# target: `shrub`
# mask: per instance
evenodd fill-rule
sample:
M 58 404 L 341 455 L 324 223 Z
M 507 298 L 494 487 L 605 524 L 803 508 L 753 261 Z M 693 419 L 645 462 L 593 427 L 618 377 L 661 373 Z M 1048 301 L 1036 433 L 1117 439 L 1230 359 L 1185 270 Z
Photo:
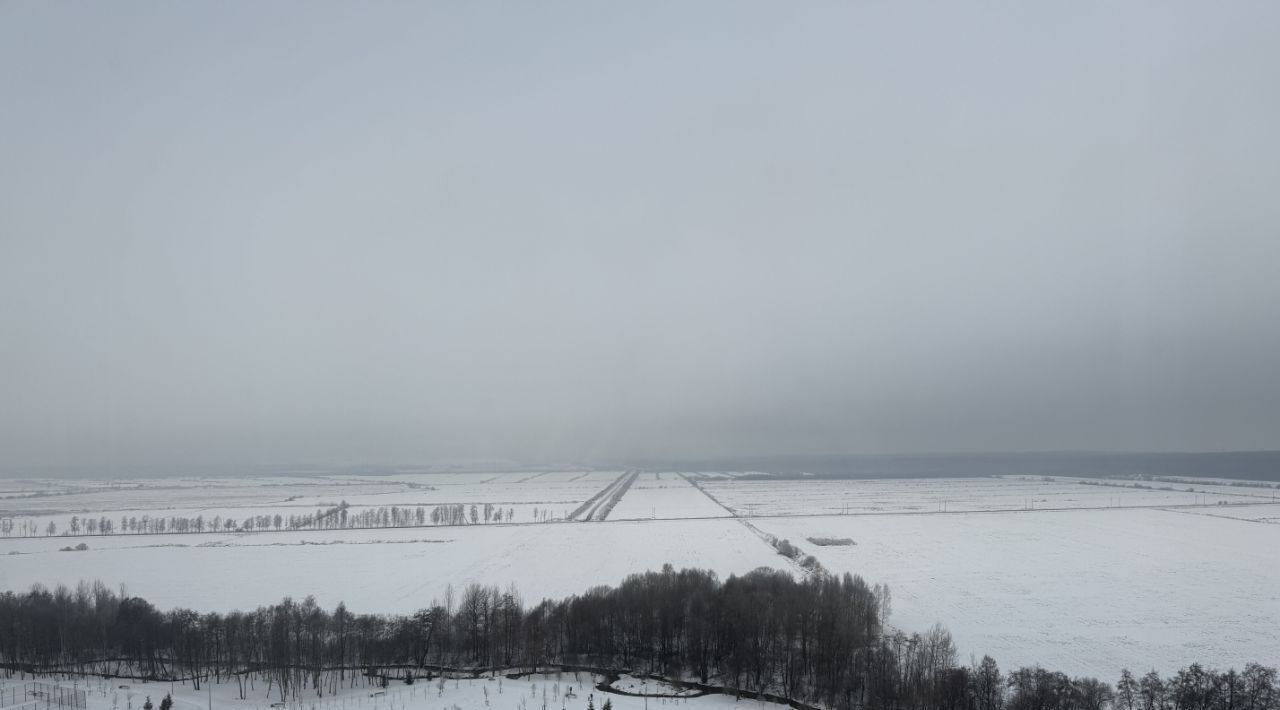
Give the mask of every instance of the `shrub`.
M 813 537 L 809 537 L 807 541 L 819 546 L 849 546 L 856 545 L 856 542 L 850 538 Z

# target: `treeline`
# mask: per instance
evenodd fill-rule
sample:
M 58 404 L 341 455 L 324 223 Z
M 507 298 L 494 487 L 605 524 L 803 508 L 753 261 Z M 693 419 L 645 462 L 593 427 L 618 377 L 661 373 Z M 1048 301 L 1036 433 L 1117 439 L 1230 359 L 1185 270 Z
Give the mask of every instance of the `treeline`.
M 1242 671 L 1215 672 L 1193 665 L 1164 680 L 1154 672 L 1137 679 L 1126 671 L 1115 687 L 1093 678 L 1075 678 L 1036 667 L 1003 673 L 989 656 L 972 667 L 960 665 L 949 633 L 939 626 L 919 635 L 885 631 L 889 591 L 852 576 L 812 575 L 798 581 L 787 573 L 765 569 L 720 581 L 712 572 L 666 568 L 628 577 L 619 587 L 596 587 L 581 595 L 526 606 L 517 590 L 471 585 L 408 616 L 352 614 L 341 603 L 330 612 L 310 598 L 224 614 L 177 610 L 162 612 L 142 598 L 118 595 L 100 584 L 0 594 L 0 668 L 31 673 L 87 673 L 200 683 L 234 680 L 242 696 L 260 684 L 283 701 L 304 694 L 327 695 L 348 684 L 429 678 L 443 670 L 518 669 L 537 672 L 565 666 L 623 670 L 777 696 L 825 707 L 896 710 L 1280 710 L 1275 669 L 1251 664 Z
M 25 518 L 15 521 L 11 518 L 0 519 L 0 535 L 9 536 L 15 533 L 21 536 L 91 535 L 238 532 L 403 527 L 513 522 L 516 510 L 491 503 L 477 504 L 445 504 L 428 507 L 388 506 L 352 511 L 345 501 L 335 506 L 310 513 L 283 515 L 260 514 L 239 518 L 228 516 L 161 516 L 157 515 L 121 516 L 118 520 L 106 516 L 90 517 L 71 516 L 67 528 L 60 530 L 56 522 Z M 554 518 L 550 510 L 540 511 L 535 508 L 533 514 L 535 521 L 546 521 Z

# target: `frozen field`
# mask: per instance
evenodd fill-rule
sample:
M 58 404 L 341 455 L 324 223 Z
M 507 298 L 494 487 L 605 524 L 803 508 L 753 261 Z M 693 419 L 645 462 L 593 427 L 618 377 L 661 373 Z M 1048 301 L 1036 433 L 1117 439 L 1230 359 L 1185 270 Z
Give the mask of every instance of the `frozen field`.
M 1176 512 L 1188 515 L 1195 515 L 1226 518 L 1261 523 L 1280 524 L 1280 505 L 1272 504 L 1263 504 L 1259 505 L 1244 505 L 1225 507 L 1177 509 Z
M 681 476 L 673 473 L 647 473 L 640 476 L 609 516 L 609 520 L 656 518 L 673 518 L 727 517 L 731 515 L 725 508 L 715 503 Z
M 962 511 L 1169 506 L 1232 504 L 1274 500 L 1274 490 L 1124 481 L 1102 482 L 1095 479 L 1010 477 L 1006 478 L 979 478 L 768 481 L 704 480 L 701 487 L 738 515 L 776 515 L 957 512 Z
M 0 522 L 14 525 L 0 541 L 0 590 L 100 579 L 163 606 L 228 611 L 312 594 L 326 607 L 341 601 L 360 612 L 412 612 L 441 596 L 447 586 L 516 584 L 527 602 L 578 593 L 663 564 L 711 569 L 723 576 L 768 566 L 804 573 L 765 542 L 763 534 L 789 539 L 833 572 L 851 572 L 892 587 L 894 624 L 907 631 L 922 630 L 939 621 L 951 629 L 964 655 L 990 653 L 1005 667 L 1035 663 L 1074 674 L 1090 673 L 1113 681 L 1121 667 L 1171 669 L 1196 661 L 1217 666 L 1280 662 L 1280 564 L 1280 505 L 1274 488 L 1233 486 L 1228 481 L 1146 482 L 1027 478 L 778 481 L 722 475 L 645 472 L 637 476 L 603 521 L 563 521 L 567 512 L 618 485 L 623 471 L 476 474 L 407 473 L 387 476 L 315 476 L 256 479 L 169 479 L 157 481 L 7 481 L 0 485 Z M 516 512 L 511 523 L 311 530 L 66 536 L 70 515 L 119 517 L 203 515 L 207 519 L 311 513 L 345 499 L 351 515 L 378 509 L 491 504 Z M 856 545 L 817 546 L 807 538 L 850 538 Z M 53 521 L 59 534 L 18 537 L 18 530 L 45 531 Z M 61 551 L 83 542 L 87 551 Z
M 250 516 L 306 515 L 346 502 L 352 515 L 382 507 L 432 508 L 439 505 L 492 506 L 515 510 L 516 522 L 535 522 L 534 511 L 560 518 L 622 475 L 617 471 L 596 472 L 461 474 L 410 474 L 391 476 L 276 477 L 263 479 L 178 479 L 98 481 L 10 481 L 0 488 L 0 521 L 7 518 L 15 523 L 6 535 L 43 534 L 50 522 L 54 524 L 58 533 L 68 532 L 72 518 L 105 517 L 113 521 L 119 533 L 121 517 L 176 517 L 230 518 L 239 522 Z
M 282 706 L 284 710 L 448 710 L 455 707 L 464 710 L 535 710 L 544 707 L 559 710 L 587 710 L 589 698 L 598 710 L 607 697 L 617 710 L 671 709 L 704 710 L 786 710 L 789 706 L 715 694 L 698 697 L 651 697 L 647 699 L 597 691 L 594 686 L 604 680 L 601 675 L 567 673 L 527 675 L 516 679 L 508 678 L 446 679 L 443 684 L 422 680 L 410 686 L 396 681 L 384 689 L 365 686 L 341 689 L 337 694 L 318 697 L 310 690 L 304 690 L 301 697 Z M 62 687 L 86 691 L 87 710 L 139 710 L 148 696 L 157 708 L 165 693 L 172 693 L 175 710 L 204 710 L 208 707 L 241 710 L 268 710 L 279 701 L 278 693 L 268 696 L 265 682 L 261 682 L 241 701 L 236 683 L 208 684 L 196 692 L 190 685 L 128 681 L 123 683 L 91 679 L 79 683 L 59 682 Z M 21 680 L 0 680 L 0 687 L 22 687 Z
M 23 589 L 34 583 L 74 585 L 78 579 L 100 579 L 114 587 L 126 583 L 129 593 L 145 597 L 162 608 L 175 606 L 224 611 L 278 601 L 281 597 L 313 595 L 328 608 L 343 600 L 355 613 L 412 612 L 441 597 L 448 584 L 458 590 L 472 582 L 503 587 L 515 582 L 527 602 L 581 593 L 596 584 L 617 583 L 629 573 L 660 568 L 666 562 L 678 567 L 710 567 L 725 575 L 785 562 L 734 520 L 713 521 L 569 523 L 320 531 L 238 535 L 114 536 L 87 539 L 91 549 L 83 552 L 58 552 L 69 540 L 61 537 L 4 541 L 2 551 L 20 553 L 0 556 L 0 589 Z
M 853 572 L 891 585 L 894 623 L 911 630 L 942 621 L 953 633 L 964 657 L 971 653 L 1077 672 L 1091 672 L 1113 681 L 1120 667 L 1171 669 L 1198 659 L 1209 665 L 1224 666 L 1280 659 L 1280 564 L 1280 526 L 1161 510 L 1103 511 L 801 518 L 756 522 L 766 532 L 792 540 L 833 572 Z M 854 546 L 820 546 L 805 542 L 808 537 L 852 538 Z

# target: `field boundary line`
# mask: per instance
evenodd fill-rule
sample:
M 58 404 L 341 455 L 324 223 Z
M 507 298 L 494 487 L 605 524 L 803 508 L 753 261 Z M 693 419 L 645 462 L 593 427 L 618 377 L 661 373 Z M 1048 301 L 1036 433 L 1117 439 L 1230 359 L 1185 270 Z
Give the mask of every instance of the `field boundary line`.
M 526 527 L 531 526 L 561 524 L 567 522 L 583 522 L 575 520 L 558 520 L 545 522 L 532 521 L 493 523 L 468 523 L 392 526 L 370 526 L 312 529 L 276 530 L 190 531 L 186 532 L 118 533 L 107 535 L 22 535 L 0 536 L 0 542 L 12 540 L 84 541 L 164 536 L 233 536 L 287 534 L 303 535 L 376 530 L 424 530 L 440 528 Z M 1196 510 L 1217 508 L 1216 504 L 1090 506 L 1039 508 L 1007 508 L 935 511 L 868 511 L 862 512 L 738 514 L 708 495 L 718 505 L 731 513 L 733 519 L 840 518 L 899 516 L 952 516 L 998 514 L 1068 513 L 1078 511 L 1104 511 L 1149 510 L 1192 513 Z M 686 516 L 676 517 L 621 519 L 593 521 L 612 523 L 669 522 L 688 520 L 725 520 L 727 516 Z M 1265 501 L 1234 505 L 1263 506 L 1280 506 L 1280 501 L 1273 502 Z M 1257 522 L 1239 518 L 1229 519 Z
M 1280 524 L 1280 521 L 1272 519 L 1260 519 L 1242 518 L 1234 517 L 1206 511 L 1205 512 L 1193 510 L 1181 510 L 1161 508 L 1162 512 L 1209 517 L 1247 523 L 1253 523 L 1267 525 L 1275 525 Z

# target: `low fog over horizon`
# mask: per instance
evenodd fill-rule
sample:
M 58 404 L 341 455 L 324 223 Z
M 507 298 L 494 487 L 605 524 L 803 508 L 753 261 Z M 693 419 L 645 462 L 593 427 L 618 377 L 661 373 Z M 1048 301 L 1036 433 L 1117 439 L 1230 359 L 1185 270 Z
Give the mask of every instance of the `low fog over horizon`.
M 0 8 L 0 469 L 498 460 L 564 462 L 935 452 L 1280 450 L 1280 199 L 1279 4 L 1173 2 L 950 5 L 935 3 L 332 4 L 8 3 Z

